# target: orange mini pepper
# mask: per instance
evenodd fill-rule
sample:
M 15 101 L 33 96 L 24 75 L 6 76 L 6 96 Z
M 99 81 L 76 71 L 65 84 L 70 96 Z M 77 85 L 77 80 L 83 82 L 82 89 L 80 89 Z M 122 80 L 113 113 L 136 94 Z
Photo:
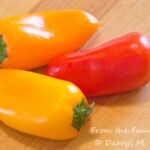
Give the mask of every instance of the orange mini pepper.
M 78 10 L 65 10 L 61 11 L 52 11 L 35 13 L 22 15 L 8 18 L 0 20 L 0 68 L 9 68 L 24 69 L 26 70 L 36 68 L 42 66 L 46 64 L 53 58 L 63 53 L 76 50 L 78 49 L 88 40 L 98 27 L 98 23 L 97 19 L 90 14 L 86 12 Z
M 0 120 L 9 126 L 20 131 L 33 135 L 46 138 L 57 140 L 63 140 L 70 139 L 78 135 L 80 130 L 82 127 L 87 117 L 88 117 L 94 106 L 94 102 L 89 106 L 85 97 L 78 87 L 71 83 L 70 82 L 48 77 L 43 75 L 31 72 L 19 70 L 5 69 L 0 69 Z

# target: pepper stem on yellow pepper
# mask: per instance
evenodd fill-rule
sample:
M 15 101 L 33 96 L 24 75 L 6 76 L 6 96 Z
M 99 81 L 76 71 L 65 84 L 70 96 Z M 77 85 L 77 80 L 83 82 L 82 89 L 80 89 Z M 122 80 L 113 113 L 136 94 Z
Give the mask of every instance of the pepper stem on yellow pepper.
M 6 45 L 3 39 L 2 35 L 0 35 L 0 63 L 2 63 L 2 62 L 7 56 L 6 49 Z
M 94 107 L 95 103 L 93 101 L 88 107 L 87 104 L 83 98 L 80 103 L 74 107 L 73 111 L 74 111 L 73 115 L 73 119 L 72 126 L 76 129 L 78 130 L 76 131 L 80 131 L 81 128 L 85 122 L 85 119 L 89 116 L 92 111 Z

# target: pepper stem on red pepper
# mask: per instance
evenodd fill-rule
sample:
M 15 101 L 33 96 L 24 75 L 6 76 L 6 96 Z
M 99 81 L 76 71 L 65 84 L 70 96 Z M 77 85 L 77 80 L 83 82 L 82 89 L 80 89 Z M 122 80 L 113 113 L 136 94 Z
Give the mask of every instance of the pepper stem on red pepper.
M 78 130 L 76 131 L 80 131 L 81 128 L 85 122 L 85 119 L 89 116 L 92 111 L 94 107 L 95 103 L 93 102 L 88 106 L 84 99 L 82 99 L 80 103 L 74 107 L 73 112 L 73 119 L 72 126 L 76 129 Z
M 3 39 L 2 35 L 0 35 L 0 63 L 4 62 L 3 61 L 7 56 L 6 49 L 6 45 Z

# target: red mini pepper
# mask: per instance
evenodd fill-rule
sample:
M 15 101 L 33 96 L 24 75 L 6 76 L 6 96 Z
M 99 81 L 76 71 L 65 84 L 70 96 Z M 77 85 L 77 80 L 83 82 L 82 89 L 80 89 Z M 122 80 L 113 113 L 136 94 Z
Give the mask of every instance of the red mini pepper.
M 108 42 L 91 50 L 74 52 L 61 56 L 49 64 L 47 71 L 47 75 L 66 80 L 70 81 L 74 83 L 80 87 L 87 96 L 98 96 L 111 94 L 123 92 L 132 90 L 136 89 L 140 87 L 149 81 L 150 77 L 150 44 L 148 40 L 145 36 L 140 33 L 131 33 Z

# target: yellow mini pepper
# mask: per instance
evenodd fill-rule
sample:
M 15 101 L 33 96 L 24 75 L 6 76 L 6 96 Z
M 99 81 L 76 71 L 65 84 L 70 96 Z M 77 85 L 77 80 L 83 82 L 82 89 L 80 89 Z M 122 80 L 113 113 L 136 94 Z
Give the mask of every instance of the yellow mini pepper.
M 31 72 L 18 70 L 6 69 L 1 69 L 0 72 L 0 120 L 9 126 L 20 131 L 33 135 L 46 138 L 58 140 L 64 140 L 72 138 L 77 136 L 85 121 L 85 120 L 92 110 L 94 105 L 93 103 L 89 106 L 86 99 L 82 92 L 73 84 L 69 82 L 49 77 L 39 74 Z

